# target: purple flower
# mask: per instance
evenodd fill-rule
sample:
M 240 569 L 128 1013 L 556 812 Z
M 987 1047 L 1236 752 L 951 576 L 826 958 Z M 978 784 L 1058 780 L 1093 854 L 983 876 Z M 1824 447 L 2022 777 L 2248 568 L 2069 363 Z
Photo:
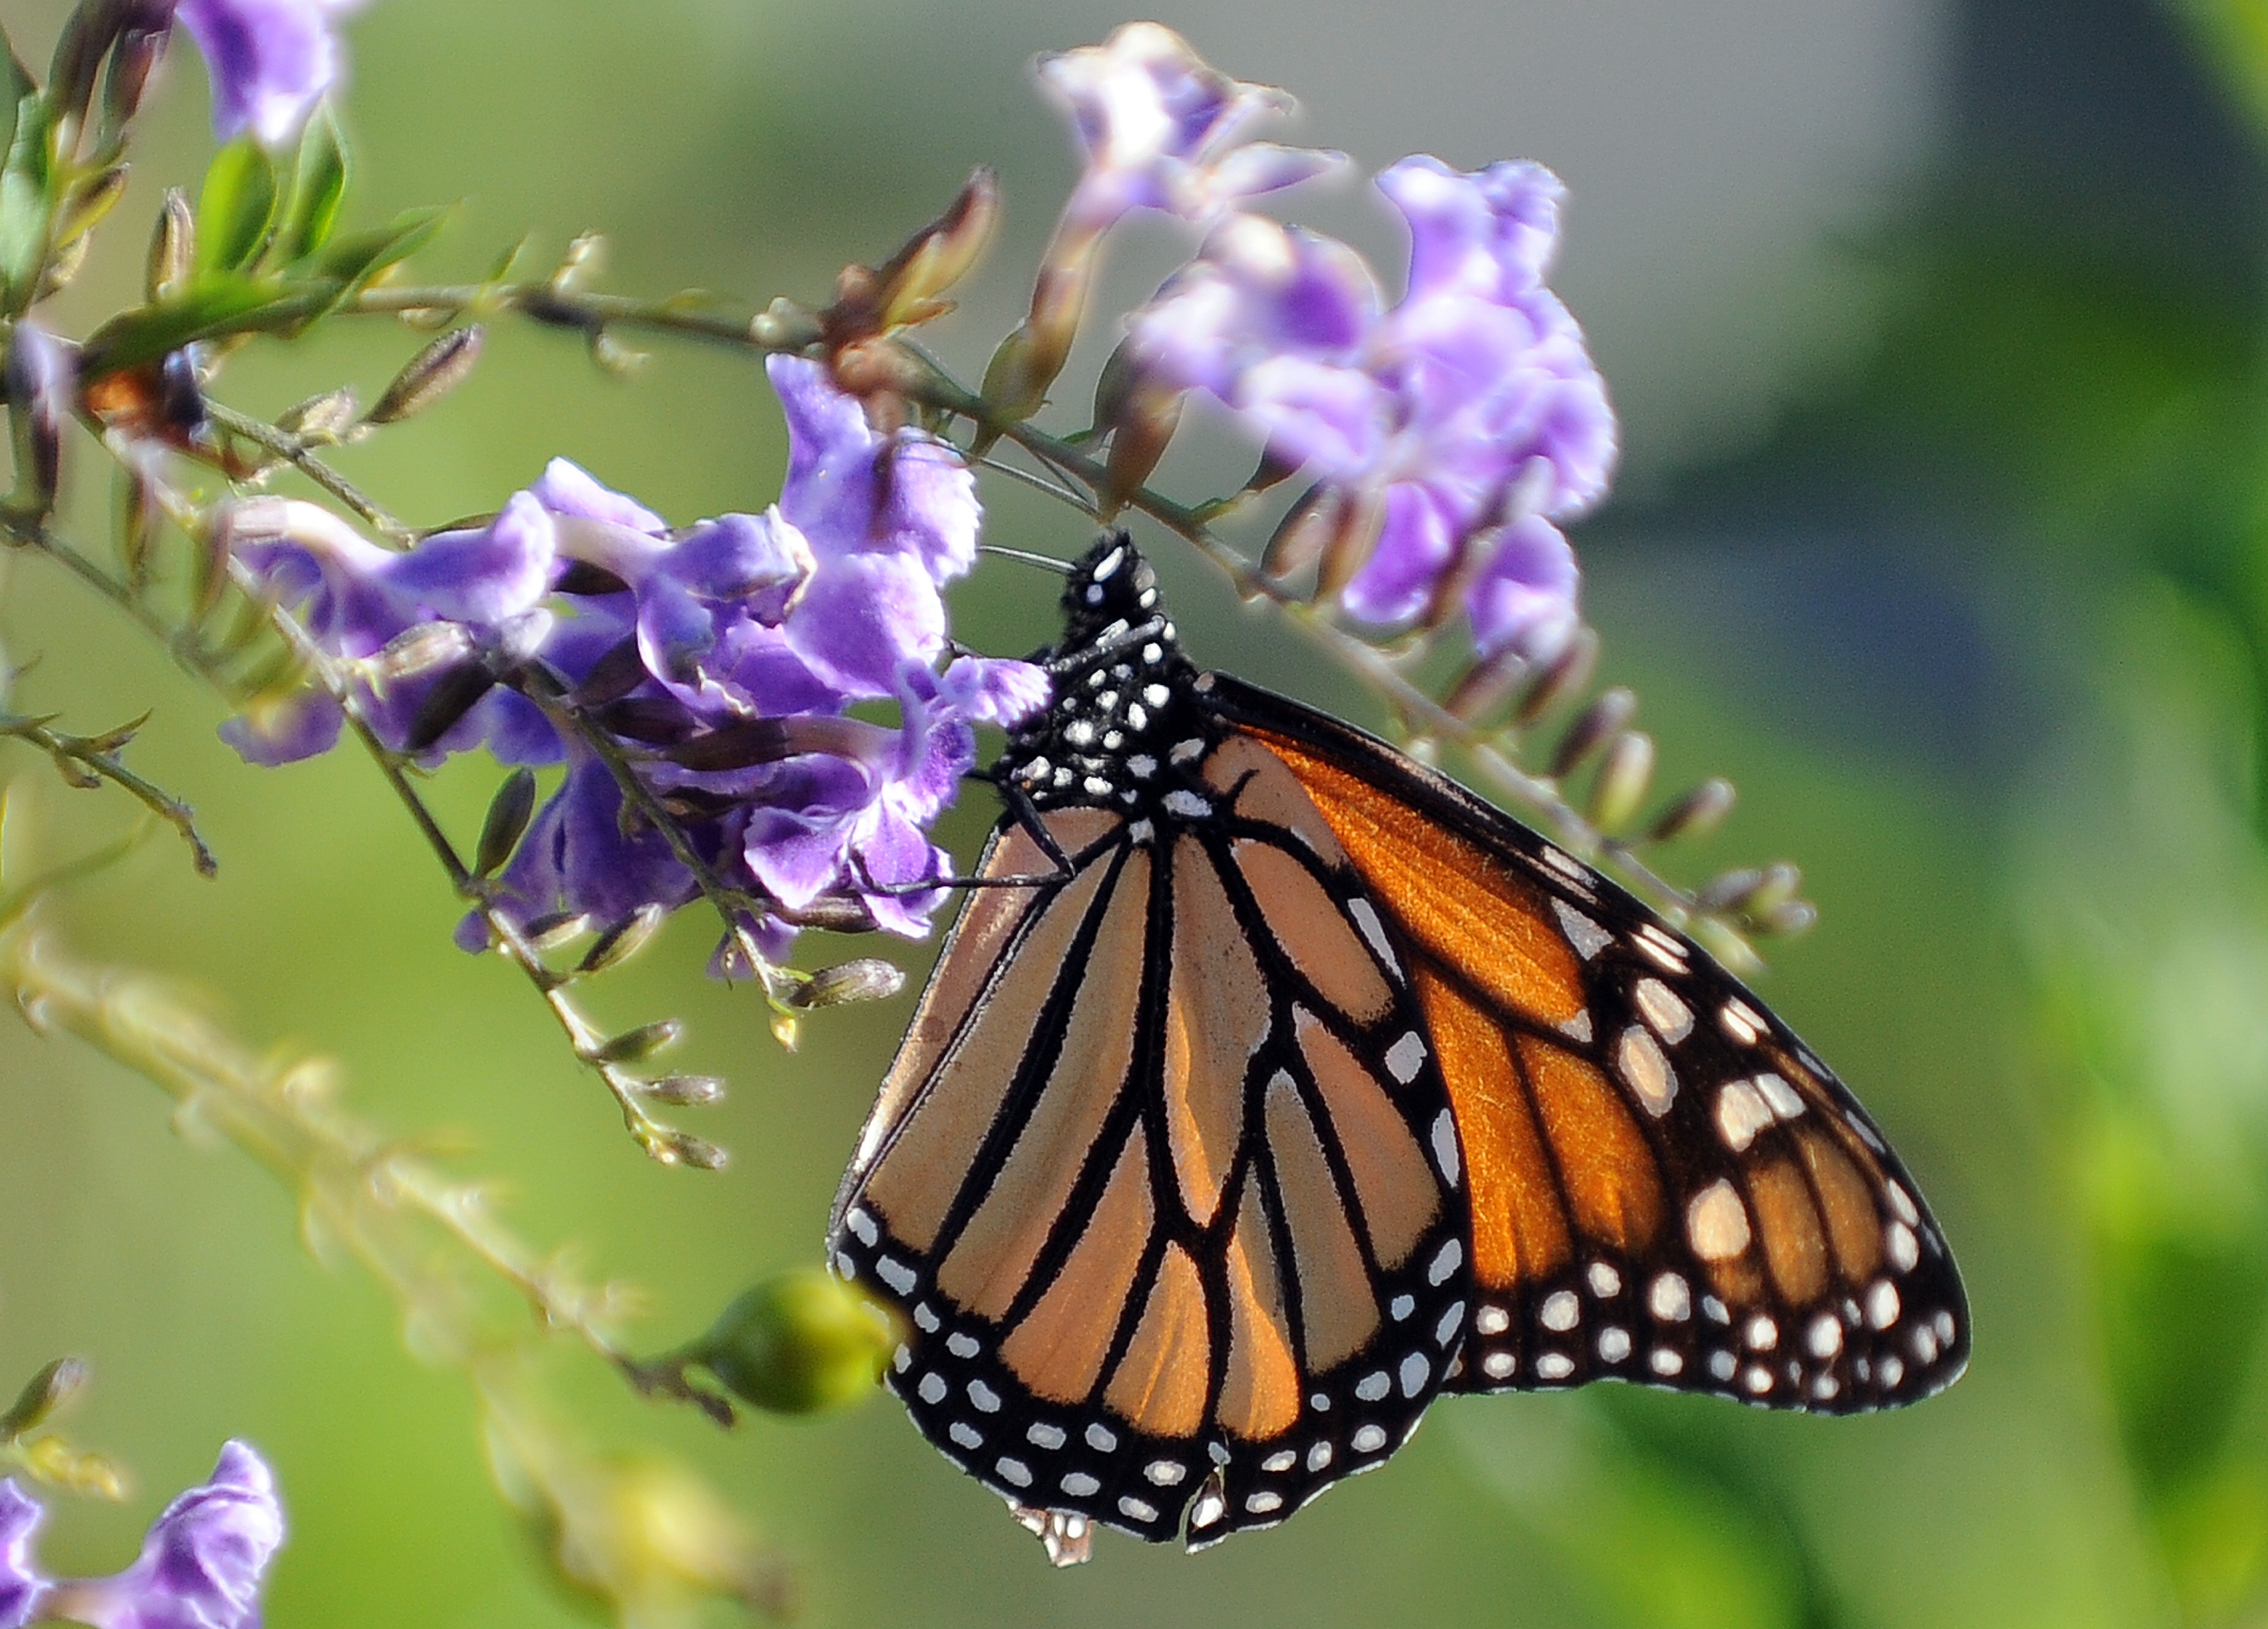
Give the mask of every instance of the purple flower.
M 29 1542 L 43 1513 L 10 1481 L 0 1482 L 0 1629 L 16 1629 L 31 1623 L 63 1618 L 99 1629 L 260 1629 L 259 1593 L 267 1566 L 284 1538 L 284 1518 L 269 1469 L 251 1448 L 234 1440 L 225 1446 L 211 1478 L 176 1498 L 149 1530 L 140 1558 L 124 1572 L 101 1580 L 50 1581 L 35 1573 L 28 1559 Z
M 1507 163 L 1467 175 L 1425 157 L 1403 160 L 1377 180 L 1411 229 L 1411 262 L 1403 299 L 1387 310 L 1368 268 L 1347 246 L 1254 216 L 1235 216 L 1214 230 L 1199 258 L 1169 281 L 1133 321 L 1128 347 L 1139 369 L 1172 389 L 1203 388 L 1240 413 L 1279 461 L 1304 468 L 1330 488 L 1374 498 L 1381 530 L 1343 599 L 1353 615 L 1380 625 L 1406 622 L 1428 611 L 1446 574 L 1458 571 L 1476 643 L 1484 654 L 1509 649 L 1548 660 L 1574 628 L 1576 575 L 1563 537 L 1547 522 L 1578 516 L 1603 495 L 1616 452 L 1616 421 L 1577 323 L 1542 281 L 1556 237 L 1559 183 L 1539 166 Z
M 1086 155 L 1086 168 L 1064 215 L 1084 232 L 1099 232 L 1134 208 L 1148 208 L 1204 225 L 1248 200 L 1329 172 L 1345 163 L 1344 154 L 1246 141 L 1246 134 L 1258 121 L 1291 113 L 1295 103 L 1279 89 L 1231 79 L 1206 64 L 1178 33 L 1154 22 L 1123 25 L 1104 43 L 1041 58 L 1041 79 L 1069 114 Z
M 817 364 L 775 357 L 770 370 L 789 421 L 791 465 L 779 504 L 761 515 L 729 514 L 682 530 L 560 460 L 485 526 L 431 535 L 404 552 L 380 549 L 316 506 L 260 500 L 232 512 L 232 546 L 350 681 L 382 743 L 435 759 L 483 745 L 502 762 L 566 767 L 493 886 L 493 903 L 519 925 L 562 911 L 608 926 L 649 905 L 674 909 L 697 896 L 699 880 L 652 814 L 659 803 L 695 858 L 728 887 L 755 891 L 797 912 L 826 896 L 858 900 L 880 926 L 920 934 L 951 863 L 925 834 L 976 760 L 975 724 L 1013 725 L 1047 704 L 1047 676 L 1031 664 L 950 655 L 943 586 L 973 565 L 981 518 L 971 473 L 956 451 L 917 430 L 879 434 Z M 326 749 L 339 734 L 340 708 L 320 691 L 289 697 L 224 729 L 253 762 L 278 763 Z M 847 716 L 854 704 L 895 702 L 896 725 Z M 483 948 L 490 930 L 477 911 L 460 925 L 460 943 Z M 629 797 L 608 756 L 630 763 L 639 796 Z M 434 734 L 438 701 L 462 708 Z M 759 923 L 776 949 L 781 929 Z
M 226 142 L 249 128 L 266 146 L 277 147 L 297 133 L 318 101 L 336 82 L 340 70 L 332 19 L 358 8 L 364 0 L 180 0 L 176 15 L 205 57 L 212 89 L 214 125 L 217 137 Z

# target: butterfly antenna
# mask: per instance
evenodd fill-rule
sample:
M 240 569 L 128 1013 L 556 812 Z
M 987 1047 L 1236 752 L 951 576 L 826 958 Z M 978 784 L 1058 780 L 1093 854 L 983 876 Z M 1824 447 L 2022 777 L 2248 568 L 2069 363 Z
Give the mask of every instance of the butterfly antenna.
M 986 543 L 978 545 L 978 552 L 1017 562 L 1049 571 L 1060 577 L 1070 577 L 1074 569 L 1071 563 L 1055 557 L 999 545 Z

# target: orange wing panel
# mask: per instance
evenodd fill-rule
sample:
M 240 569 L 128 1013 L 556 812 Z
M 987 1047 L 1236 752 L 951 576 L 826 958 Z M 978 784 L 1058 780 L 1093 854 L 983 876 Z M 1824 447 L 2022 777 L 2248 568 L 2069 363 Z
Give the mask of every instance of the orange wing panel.
M 1483 847 L 1433 822 L 1412 816 L 1383 792 L 1283 737 L 1267 733 L 1263 737 L 1292 771 L 1336 835 L 1376 899 L 1427 954 L 1469 981 L 1493 1002 L 1544 1025 L 1557 1026 L 1584 1013 L 1586 1001 L 1579 960 L 1566 942 L 1539 890 L 1494 859 Z
M 1502 1289 L 1550 1272 L 1566 1260 L 1571 1250 L 1567 1219 L 1562 1211 L 1541 1134 L 1515 1069 L 1500 1025 L 1441 976 L 1420 966 L 1414 979 L 1449 1092 L 1462 1150 L 1472 1215 L 1473 1272 L 1483 1287 Z
M 1525 1035 L 1519 1039 L 1520 1052 L 1558 1163 L 1562 1182 L 1580 1231 L 1619 1250 L 1634 1256 L 1649 1246 L 1660 1227 L 1663 1202 L 1660 1175 L 1651 1148 L 1621 1098 L 1597 1066 L 1567 1050 Z

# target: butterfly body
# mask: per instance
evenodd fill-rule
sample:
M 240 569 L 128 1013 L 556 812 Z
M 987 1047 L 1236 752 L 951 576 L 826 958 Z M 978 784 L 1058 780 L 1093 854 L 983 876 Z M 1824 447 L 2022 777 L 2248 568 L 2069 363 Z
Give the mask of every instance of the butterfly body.
M 1278 1522 L 1337 1480 L 1389 1457 L 1440 1391 L 1556 1388 L 1607 1376 L 1827 1412 L 1897 1404 L 1949 1384 L 1967 1358 L 1967 1311 L 1949 1256 L 1908 1178 L 1853 1099 L 1751 994 L 1609 880 L 1440 776 L 1351 726 L 1188 662 L 1140 557 L 1120 537 L 1097 544 L 1070 579 L 1051 711 L 1012 737 L 998 772 L 1013 807 L 988 844 L 979 875 L 1024 883 L 977 890 L 954 928 L 844 1180 L 830 1233 L 836 1269 L 902 1308 L 909 1330 L 887 1380 L 928 1437 L 958 1464 L 1037 1518 L 1094 1522 L 1194 1546 Z

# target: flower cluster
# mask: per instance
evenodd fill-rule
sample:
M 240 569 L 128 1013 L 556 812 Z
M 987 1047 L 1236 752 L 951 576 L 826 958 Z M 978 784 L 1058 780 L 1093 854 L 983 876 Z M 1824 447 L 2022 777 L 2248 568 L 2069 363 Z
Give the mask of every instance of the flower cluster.
M 1036 667 L 953 653 L 940 588 L 973 564 L 981 514 L 970 471 L 955 450 L 912 428 L 880 434 L 816 363 L 776 356 L 768 365 L 789 425 L 791 463 L 779 503 L 762 515 L 730 514 L 674 533 L 652 512 L 561 460 L 481 528 L 438 533 L 399 553 L 379 547 L 313 505 L 256 499 L 232 512 L 233 549 L 359 687 L 358 707 L 386 747 L 433 759 L 484 746 L 504 763 L 565 766 L 561 785 L 534 817 L 497 883 L 497 903 L 519 924 L 564 911 L 609 926 L 650 903 L 670 909 L 694 897 L 699 884 L 666 834 L 625 803 L 617 766 L 627 761 L 718 880 L 773 901 L 790 919 L 825 896 L 856 899 L 877 926 L 921 934 L 951 860 L 925 834 L 976 760 L 974 725 L 1017 723 L 1045 704 L 1049 683 Z M 338 738 L 342 712 L 331 694 L 311 689 L 224 728 L 247 759 L 278 763 L 326 749 Z M 854 706 L 894 704 L 895 726 L 850 716 Z M 474 949 L 487 937 L 475 916 L 460 936 Z M 784 948 L 785 928 L 773 917 L 768 949 Z
M 56 1581 L 39 1574 L 31 1559 L 32 1542 L 44 1511 L 11 1480 L 0 1481 L 0 1629 L 63 1620 L 97 1629 L 259 1629 L 261 1584 L 269 1562 L 284 1540 L 284 1524 L 270 1471 L 252 1448 L 233 1440 L 224 1448 L 211 1478 L 176 1498 L 148 1531 L 140 1557 L 127 1570 L 107 1578 Z
M 1560 183 L 1537 165 L 1506 162 L 1469 175 L 1419 156 L 1386 169 L 1375 183 L 1407 221 L 1412 247 L 1405 294 L 1388 309 L 1368 266 L 1347 245 L 1255 215 L 1235 214 L 1213 229 L 1199 258 L 1174 276 L 1132 321 L 1127 347 L 1138 370 L 1174 390 L 1204 389 L 1233 409 L 1263 438 L 1272 461 L 1307 471 L 1377 528 L 1366 561 L 1344 590 L 1346 607 L 1365 622 L 1391 625 L 1428 614 L 1446 587 L 1459 589 L 1479 650 L 1550 659 L 1576 627 L 1574 556 L 1553 521 L 1580 514 L 1604 492 L 1616 446 L 1615 419 L 1576 322 L 1543 281 L 1556 237 Z
M 1552 657 L 1576 627 L 1577 564 L 1556 522 L 1580 514 L 1603 494 L 1616 451 L 1616 421 L 1577 323 L 1543 282 L 1557 233 L 1560 183 L 1542 166 L 1512 161 L 1462 174 L 1426 156 L 1403 159 L 1375 179 L 1409 227 L 1412 251 L 1403 299 L 1388 309 L 1369 266 L 1348 246 L 1248 211 L 1259 197 L 1340 167 L 1343 155 L 1245 140 L 1256 120 L 1292 107 L 1283 93 L 1220 76 L 1169 30 L 1149 23 L 1123 28 L 1107 43 L 1042 61 L 1041 76 L 1071 115 L 1086 161 L 1041 274 L 1033 315 L 988 379 L 1012 412 L 1035 405 L 1034 357 L 1059 368 L 1090 273 L 1097 238 L 1132 208 L 1166 211 L 1206 233 L 1200 253 L 1135 314 L 1100 405 L 1119 498 L 1154 465 L 1178 421 L 1182 394 L 1201 389 L 1233 409 L 1263 439 L 1271 466 L 1312 475 L 1325 522 L 1359 568 L 1326 585 L 1357 618 L 1376 625 L 1440 622 L 1462 606 L 1483 656 Z M 1027 342 L 1050 315 L 1053 349 Z

